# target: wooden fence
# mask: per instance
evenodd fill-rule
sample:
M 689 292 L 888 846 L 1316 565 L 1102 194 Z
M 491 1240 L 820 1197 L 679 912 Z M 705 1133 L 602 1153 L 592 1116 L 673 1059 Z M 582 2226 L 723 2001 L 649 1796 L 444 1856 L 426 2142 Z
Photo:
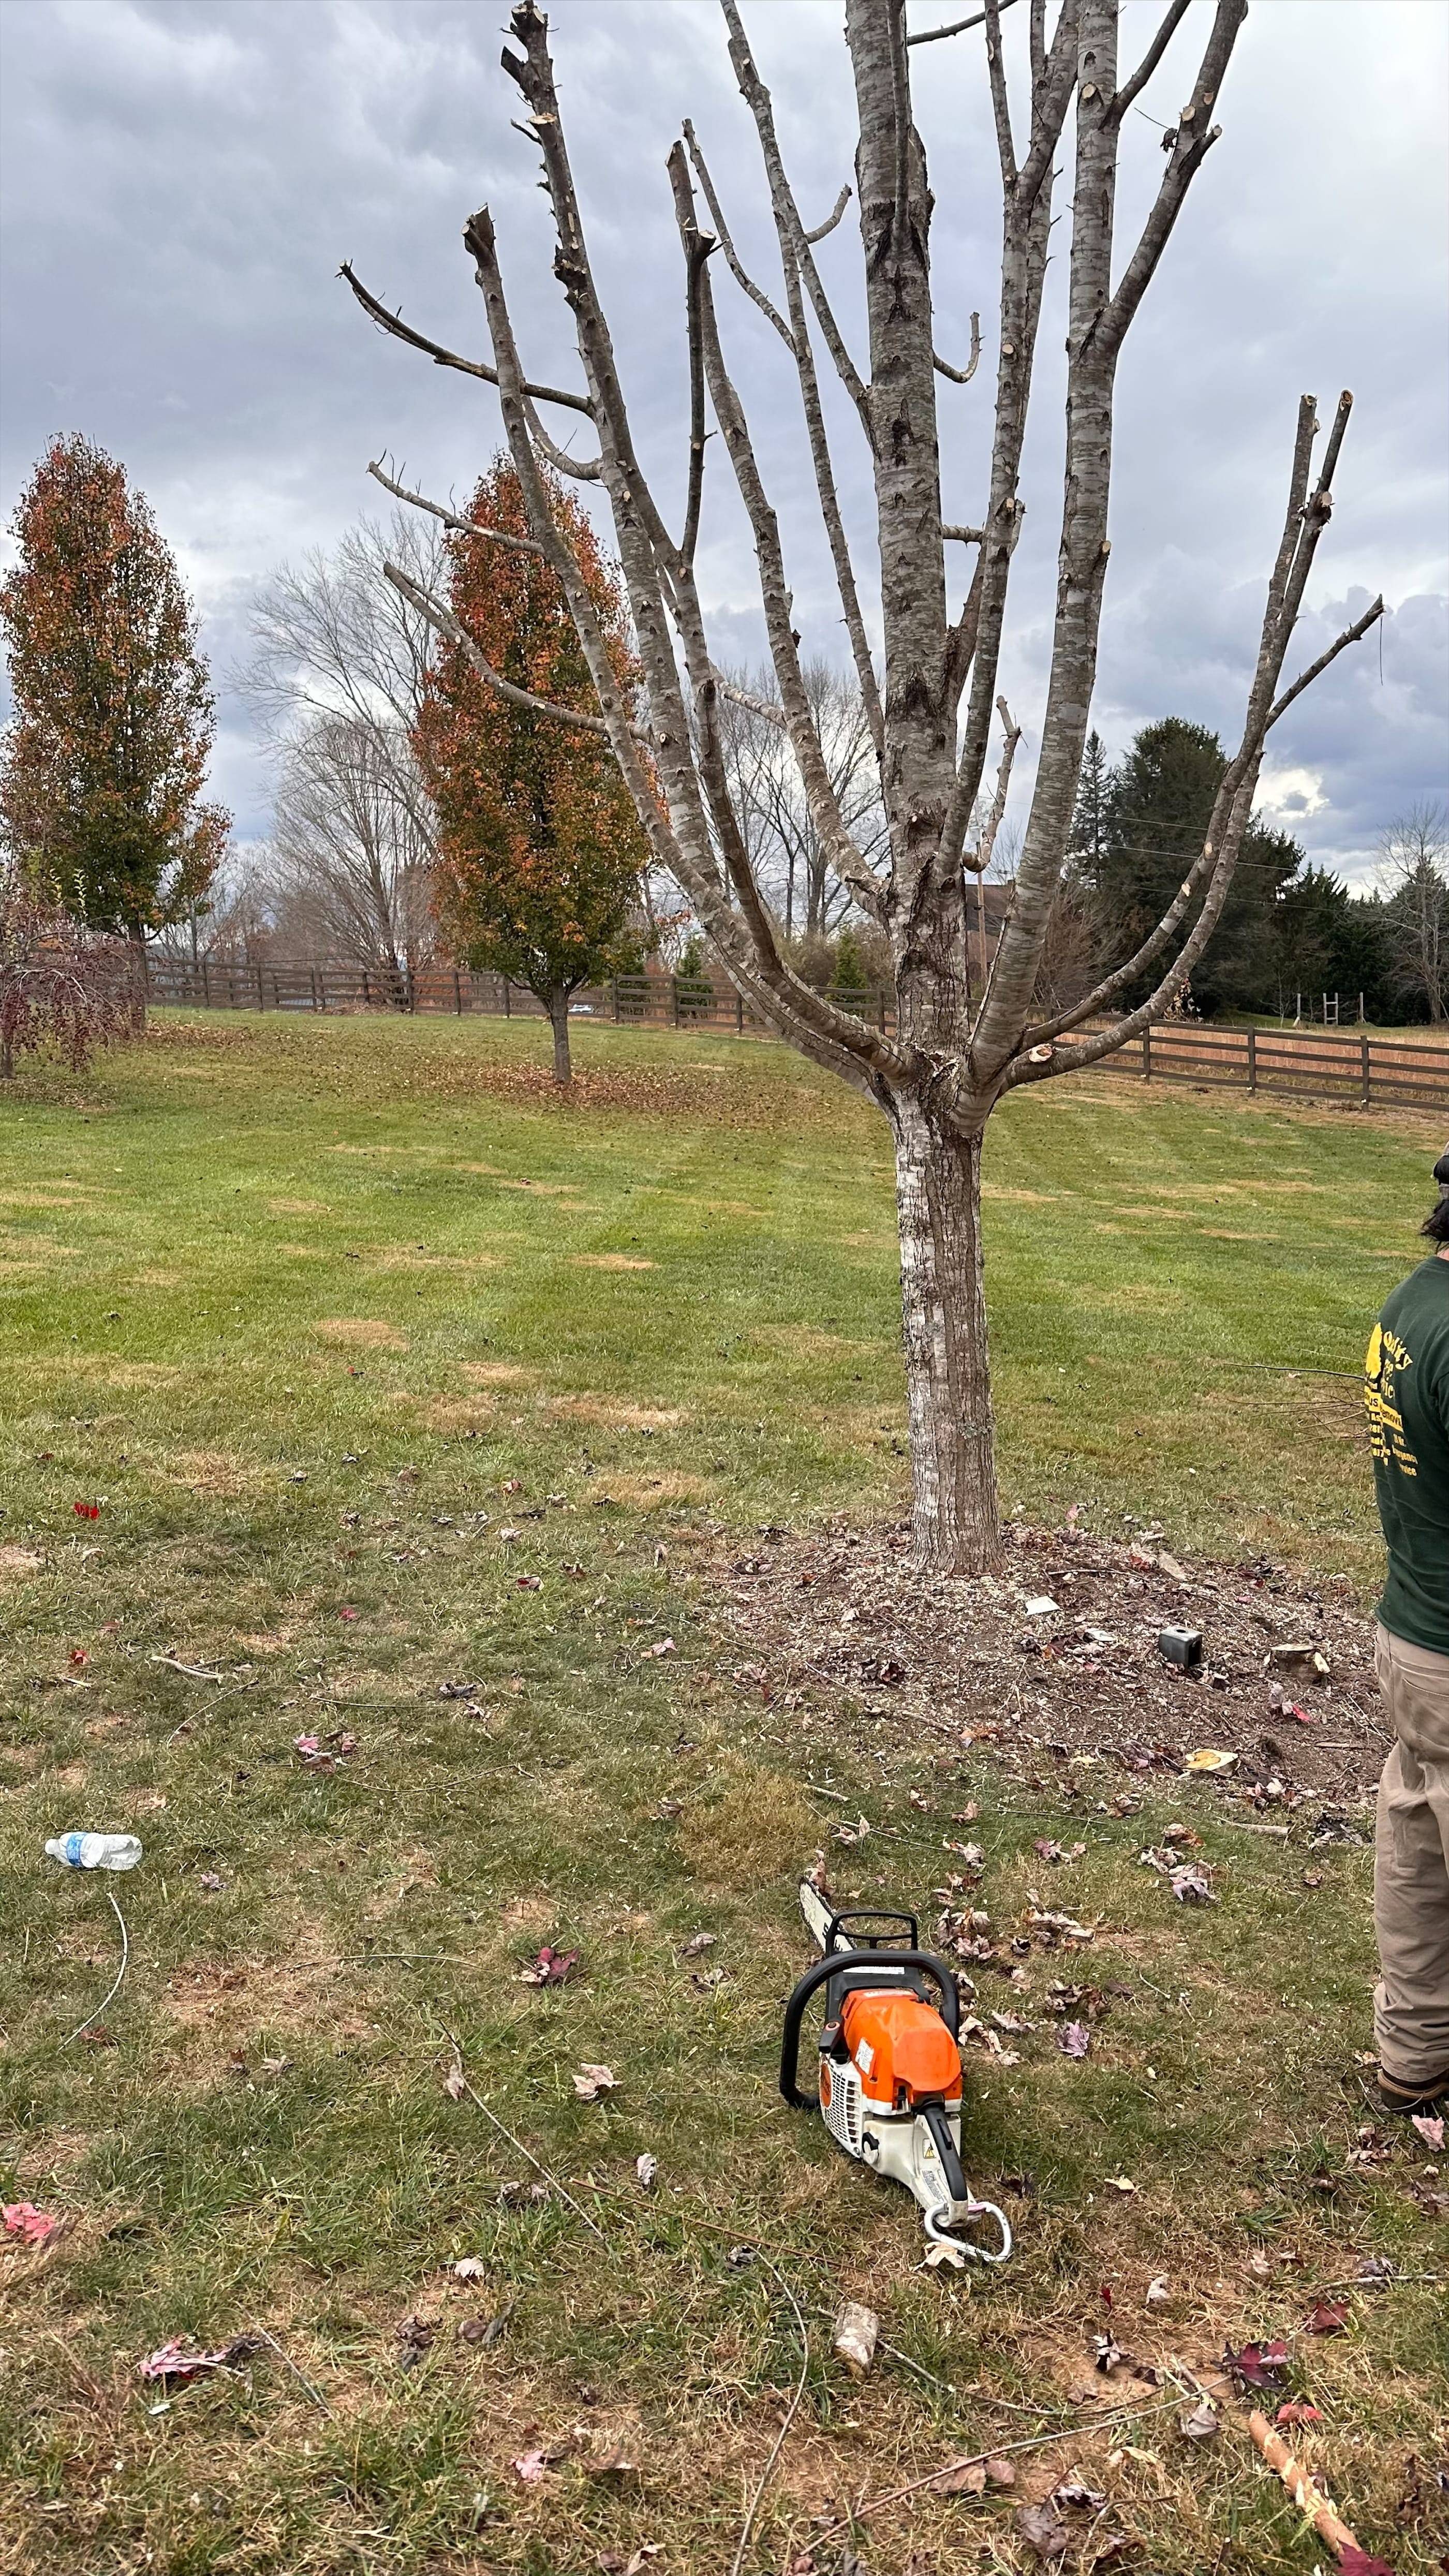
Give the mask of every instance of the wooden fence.
M 1449 1046 L 1347 1034 L 1224 1028 L 1175 1020 L 1159 1024 L 1106 1059 L 1101 1069 L 1149 1079 L 1234 1088 L 1254 1094 L 1310 1097 L 1360 1106 L 1449 1107 Z M 346 1013 L 369 1010 L 541 1018 L 543 1008 L 528 990 L 500 976 L 444 967 L 381 969 L 329 963 L 305 966 L 198 963 L 152 954 L 146 962 L 151 1000 L 211 1008 Z M 626 1025 L 657 1025 L 772 1034 L 730 987 L 710 980 L 653 974 L 619 978 L 575 995 L 571 1014 Z M 894 1023 L 889 999 L 878 991 L 841 991 L 832 997 L 886 1030 Z

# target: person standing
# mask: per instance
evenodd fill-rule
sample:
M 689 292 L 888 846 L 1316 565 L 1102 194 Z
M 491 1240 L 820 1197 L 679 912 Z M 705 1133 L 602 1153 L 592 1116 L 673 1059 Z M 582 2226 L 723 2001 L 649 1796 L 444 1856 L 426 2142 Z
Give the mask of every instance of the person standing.
M 1368 1343 L 1365 1391 L 1377 1505 L 1388 1556 L 1388 1577 L 1377 1609 L 1375 1670 L 1395 1737 L 1379 1786 L 1375 1848 L 1375 1923 L 1381 1976 L 1374 1997 L 1379 2099 L 1387 2110 L 1430 2113 L 1449 2105 L 1449 1154 L 1448 1149 L 1433 1168 L 1441 1196 L 1421 1230 L 1434 1249 L 1387 1298 Z

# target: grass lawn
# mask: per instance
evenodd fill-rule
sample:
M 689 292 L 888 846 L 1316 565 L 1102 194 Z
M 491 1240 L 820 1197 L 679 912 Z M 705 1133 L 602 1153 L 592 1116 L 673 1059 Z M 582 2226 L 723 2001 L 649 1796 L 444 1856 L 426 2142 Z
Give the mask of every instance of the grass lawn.
M 1162 1783 L 1130 1817 L 1022 1799 L 982 1752 L 899 1744 L 887 1765 L 842 1753 L 834 1778 L 890 1834 L 900 1896 L 923 1912 L 968 1799 L 988 1858 L 979 1904 L 1010 1926 L 1040 1874 L 1033 1837 L 1087 1833 L 1062 1902 L 1099 1929 L 1089 1973 L 1128 1990 L 1083 2064 L 1060 2055 L 1047 2022 L 971 2092 L 968 2163 L 981 2187 L 1018 2177 L 1019 2257 L 990 2278 L 922 2273 L 918 2215 L 782 2109 L 774 2090 L 780 2000 L 806 1957 L 794 1879 L 832 1824 L 789 1716 L 739 1692 L 712 1630 L 704 1557 L 762 1525 L 897 1514 L 906 1488 L 885 1126 L 780 1046 L 583 1028 L 577 1102 L 549 1098 L 537 1026 L 159 1015 L 147 1044 L 80 1077 L 28 1074 L 1 1106 L 0 1999 L 3 2192 L 69 2216 L 48 2249 L 2 2251 L 4 2570 L 319 2572 L 726 2570 L 808 2346 L 803 2398 L 757 2514 L 746 2569 L 940 2576 L 1038 2566 L 1014 2514 L 1075 2466 L 1110 2499 L 1069 2561 L 1154 2572 L 1310 2570 L 1325 2557 L 1232 2421 L 1204 2443 L 1120 2371 L 1109 2399 L 1158 2404 L 1137 2424 L 1094 2423 L 1092 2335 L 1208 2372 L 1226 2337 L 1290 2334 L 1289 2380 L 1324 2417 L 1295 2438 L 1361 2536 L 1404 2575 L 1437 2560 L 1445 2376 L 1426 2149 L 1358 2140 L 1372 1964 L 1366 1850 L 1329 1848 L 1309 1895 L 1303 1846 L 1229 1830 L 1205 1785 Z M 1005 1499 L 1034 1519 L 1117 1531 L 1156 1517 L 1175 1547 L 1278 1558 L 1371 1591 L 1378 1559 L 1355 1380 L 1371 1314 L 1416 1254 L 1437 1132 L 1413 1115 L 1367 1118 L 1088 1078 L 1011 1099 L 989 1136 L 988 1247 Z M 131 1972 L 99 2038 L 61 2044 L 112 1981 L 119 1939 L 103 1885 L 56 1872 L 40 1843 L 70 1825 L 135 1826 L 147 1860 L 114 1886 L 130 1927 Z M 1060 2425 L 1064 2448 L 1019 2454 L 1016 2489 L 908 2499 L 833 2532 L 849 2502 Z M 1211 1913 L 1169 1907 L 1136 1854 L 1176 1817 L 1197 1826 L 1223 1891 Z M 136 2363 L 174 2335 L 215 2346 L 269 2335 L 248 2367 L 163 2387 Z M 856 2386 L 829 2354 L 839 2297 L 867 2298 L 899 2354 Z M 1302 2337 L 1309 2297 L 1374 2253 L 1406 2277 L 1350 2299 L 1343 2333 Z M 517 1981 L 543 1942 L 581 1955 L 555 1989 Z M 1071 1968 L 1032 1954 L 1021 2013 Z M 594 2103 L 572 2081 L 589 2062 L 618 2078 Z

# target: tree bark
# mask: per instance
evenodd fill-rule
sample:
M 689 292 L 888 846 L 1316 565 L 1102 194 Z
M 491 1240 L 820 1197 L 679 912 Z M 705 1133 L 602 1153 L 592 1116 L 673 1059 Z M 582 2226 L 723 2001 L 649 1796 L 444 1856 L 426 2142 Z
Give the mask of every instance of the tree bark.
M 904 1347 L 913 1484 L 913 1533 L 918 1560 L 929 1569 L 978 1575 L 1000 1564 L 1000 1549 L 980 1220 L 981 1132 L 963 1137 L 935 1119 L 915 1095 L 896 1095 L 889 1106 L 895 1139 Z
M 562 1085 L 570 1084 L 572 1077 L 569 1024 L 569 987 L 556 985 L 549 992 L 546 1005 L 553 1032 L 553 1068 L 555 1081 Z

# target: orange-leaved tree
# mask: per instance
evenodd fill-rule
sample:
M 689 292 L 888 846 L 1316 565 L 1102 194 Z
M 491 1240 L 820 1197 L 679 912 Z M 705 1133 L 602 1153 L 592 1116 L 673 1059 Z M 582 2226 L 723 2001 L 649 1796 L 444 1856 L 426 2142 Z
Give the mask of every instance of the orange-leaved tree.
M 648 852 L 633 800 L 613 759 L 594 687 L 562 584 L 531 533 L 516 471 L 500 457 L 476 487 L 466 523 L 450 516 L 448 606 L 429 674 L 413 741 L 437 812 L 436 910 L 453 953 L 472 966 L 498 971 L 535 993 L 553 1024 L 555 1077 L 570 1080 L 568 1001 L 579 985 L 632 969 L 641 961 L 640 890 Z M 558 486 L 552 501 L 593 603 L 618 686 L 632 696 L 639 680 L 622 586 L 581 508 Z M 539 698 L 578 712 L 573 723 L 538 708 Z M 391 566 L 388 575 L 403 590 L 407 578 Z
M 14 707 L 0 771 L 0 816 L 15 861 L 90 928 L 143 940 L 147 932 L 202 907 L 226 842 L 230 818 L 201 797 L 214 733 L 214 703 L 186 589 L 143 495 L 130 490 L 124 468 L 81 434 L 55 438 L 22 495 L 12 524 L 20 556 L 0 587 L 0 617 L 7 643 Z

